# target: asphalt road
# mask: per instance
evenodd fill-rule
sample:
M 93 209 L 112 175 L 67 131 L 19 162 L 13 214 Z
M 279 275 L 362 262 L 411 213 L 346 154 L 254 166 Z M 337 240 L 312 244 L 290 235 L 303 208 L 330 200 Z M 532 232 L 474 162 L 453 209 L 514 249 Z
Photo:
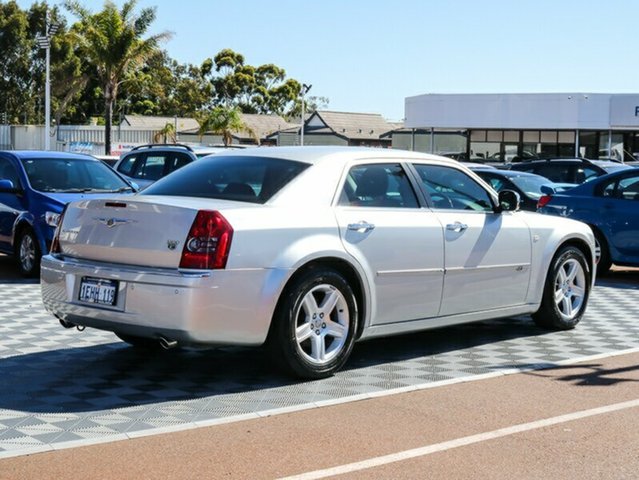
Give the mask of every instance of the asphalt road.
M 291 413 L 127 440 L 0 459 L 0 479 L 155 479 L 159 478 L 256 479 L 295 478 L 510 479 L 637 479 L 639 470 L 639 351 L 609 356 L 597 356 L 577 364 L 565 364 L 546 369 L 508 375 L 492 375 L 406 393 L 388 395 Z M 615 269 L 606 284 L 637 288 L 639 274 L 636 270 Z M 4 283 L 24 283 L 8 257 L 0 256 L 0 275 Z

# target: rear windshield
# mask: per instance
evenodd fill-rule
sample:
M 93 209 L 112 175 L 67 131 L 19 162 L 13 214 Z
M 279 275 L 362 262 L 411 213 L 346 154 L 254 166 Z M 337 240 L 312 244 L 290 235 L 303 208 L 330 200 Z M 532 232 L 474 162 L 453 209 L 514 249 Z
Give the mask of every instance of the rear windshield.
M 231 200 L 255 203 L 264 203 L 310 165 L 294 161 L 273 158 L 245 156 L 239 157 L 229 157 L 217 155 L 198 160 L 176 171 L 155 183 L 143 191 L 141 195 L 159 195 L 182 196 Z

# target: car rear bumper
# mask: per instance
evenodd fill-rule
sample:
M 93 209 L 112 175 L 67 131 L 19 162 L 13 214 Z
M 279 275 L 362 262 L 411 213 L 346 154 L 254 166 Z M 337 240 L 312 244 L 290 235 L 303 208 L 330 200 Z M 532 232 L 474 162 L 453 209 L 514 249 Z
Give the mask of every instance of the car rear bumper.
M 46 309 L 58 318 L 68 323 L 148 338 L 163 338 L 185 344 L 232 345 L 259 345 L 265 341 L 279 292 L 288 275 L 285 269 L 260 269 L 220 270 L 192 273 L 185 273 L 177 270 L 145 268 L 59 258 L 49 255 L 42 258 L 41 271 L 42 300 Z M 84 276 L 118 282 L 115 306 L 104 306 L 79 301 L 80 285 Z

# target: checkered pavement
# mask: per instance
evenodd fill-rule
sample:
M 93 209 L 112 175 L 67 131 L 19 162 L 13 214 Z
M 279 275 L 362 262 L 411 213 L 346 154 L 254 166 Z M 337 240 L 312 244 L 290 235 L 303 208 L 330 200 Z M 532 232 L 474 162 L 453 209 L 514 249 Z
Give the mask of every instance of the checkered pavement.
M 0 458 L 51 449 L 126 438 L 210 424 L 240 418 L 254 418 L 274 412 L 320 405 L 348 398 L 359 398 L 394 389 L 409 389 L 437 382 L 512 369 L 540 368 L 572 359 L 639 348 L 639 284 L 601 283 L 594 289 L 586 316 L 575 330 L 564 332 L 548 332 L 540 329 L 527 317 L 490 321 L 427 331 L 416 334 L 373 340 L 357 344 L 345 369 L 333 377 L 321 381 L 299 382 L 276 373 L 261 349 L 225 348 L 210 350 L 182 350 L 141 353 L 121 342 L 111 333 L 88 329 L 83 332 L 65 329 L 42 308 L 39 285 L 0 283 Z

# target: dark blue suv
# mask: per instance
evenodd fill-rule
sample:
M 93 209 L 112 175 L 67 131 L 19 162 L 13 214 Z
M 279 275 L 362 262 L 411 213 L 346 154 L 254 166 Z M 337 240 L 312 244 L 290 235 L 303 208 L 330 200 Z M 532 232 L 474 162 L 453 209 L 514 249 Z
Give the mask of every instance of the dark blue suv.
M 85 198 L 95 198 L 96 195 L 109 196 L 116 194 L 129 194 L 135 191 L 135 187 L 101 161 L 91 156 L 64 152 L 42 151 L 0 151 L 0 253 L 15 255 L 21 273 L 26 276 L 35 276 L 39 274 L 40 259 L 43 253 L 48 252 L 60 214 L 67 203 Z

